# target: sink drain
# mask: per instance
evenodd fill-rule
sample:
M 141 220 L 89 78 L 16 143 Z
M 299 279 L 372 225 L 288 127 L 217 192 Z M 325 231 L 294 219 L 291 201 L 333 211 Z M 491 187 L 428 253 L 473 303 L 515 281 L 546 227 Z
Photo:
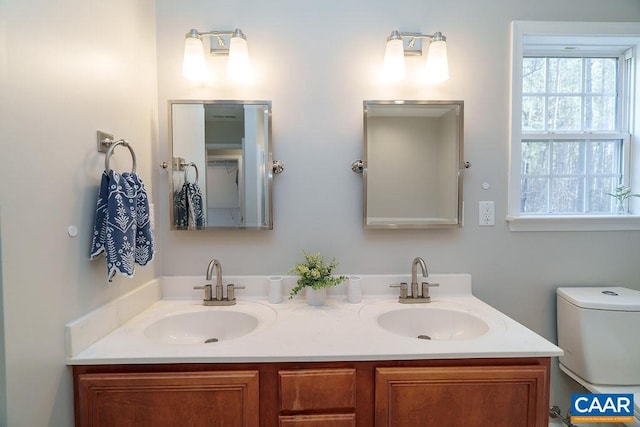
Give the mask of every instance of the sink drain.
M 218 338 L 210 338 L 206 340 L 205 339 L 204 343 L 214 343 L 219 341 Z
M 426 340 L 431 340 L 431 337 L 427 335 L 421 335 L 423 334 L 417 336 L 419 337 L 416 338 Z

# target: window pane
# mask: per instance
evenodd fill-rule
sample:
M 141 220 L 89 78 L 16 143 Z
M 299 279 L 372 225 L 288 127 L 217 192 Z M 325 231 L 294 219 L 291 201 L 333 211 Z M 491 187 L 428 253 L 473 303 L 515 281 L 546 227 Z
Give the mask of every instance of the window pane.
M 546 68 L 545 64 L 546 62 L 545 58 L 523 58 L 523 93 L 545 93 Z
M 524 96 L 522 104 L 522 123 L 523 131 L 544 131 L 544 96 Z
M 580 178 L 556 178 L 551 180 L 551 186 L 550 213 L 579 213 L 583 212 L 583 180 Z
M 584 129 L 588 131 L 612 131 L 616 130 L 616 100 L 615 96 L 585 96 L 585 122 Z
M 549 58 L 549 92 L 554 93 L 580 93 L 582 85 L 582 58 Z
M 523 142 L 522 147 L 522 175 L 535 174 L 549 174 L 549 146 L 548 142 L 532 141 Z
M 521 187 L 521 213 L 530 214 L 581 214 L 585 213 L 602 214 L 614 212 L 615 204 L 607 192 L 612 192 L 621 181 L 622 140 L 559 140 L 554 141 L 536 140 L 522 141 Z
M 548 178 L 529 178 L 525 176 L 522 180 L 521 187 L 521 212 L 533 214 L 538 213 L 547 213 L 548 187 Z
M 590 180 L 589 199 L 589 204 L 588 211 L 594 213 L 611 213 L 615 208 L 615 199 L 607 194 L 613 191 L 619 182 L 619 178 L 607 177 L 595 177 Z
M 553 149 L 551 171 L 553 175 L 572 175 L 584 173 L 584 143 L 579 141 L 555 141 L 551 144 Z
M 522 92 L 521 192 L 520 211 L 524 214 L 564 214 L 573 215 L 589 213 L 602 214 L 615 212 L 615 201 L 607 194 L 623 181 L 623 140 L 599 140 L 597 132 L 619 132 L 618 89 L 618 57 L 523 57 Z M 573 134 L 570 140 L 557 138 L 554 134 Z M 527 138 L 527 133 L 548 134 L 535 139 Z M 594 132 L 590 136 L 584 132 Z
M 581 98 L 576 96 L 565 96 L 561 97 L 549 97 L 549 109 L 547 118 L 549 131 L 581 131 Z
M 616 91 L 617 59 L 613 58 L 586 58 L 585 63 L 585 93 L 614 94 Z
M 594 174 L 610 174 L 619 177 L 620 175 L 621 151 L 622 141 L 620 140 L 610 140 L 606 141 L 589 141 L 589 152 L 591 160 L 591 172 Z M 609 192 L 609 187 L 605 190 Z

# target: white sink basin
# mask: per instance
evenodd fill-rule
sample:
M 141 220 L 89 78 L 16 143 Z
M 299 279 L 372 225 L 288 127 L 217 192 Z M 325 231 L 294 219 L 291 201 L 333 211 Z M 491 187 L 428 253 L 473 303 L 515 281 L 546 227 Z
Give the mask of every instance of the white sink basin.
M 260 322 L 257 316 L 238 311 L 212 309 L 212 310 L 190 312 L 170 315 L 151 323 L 144 331 L 145 336 L 155 342 L 167 344 L 194 344 L 213 343 L 231 340 L 249 334 L 259 326 Z
M 420 307 L 414 307 L 389 311 L 379 315 L 377 319 L 378 325 L 389 332 L 399 335 L 413 338 L 429 340 L 466 340 L 486 334 L 490 329 L 488 324 L 478 317 L 465 312 L 447 309 Z

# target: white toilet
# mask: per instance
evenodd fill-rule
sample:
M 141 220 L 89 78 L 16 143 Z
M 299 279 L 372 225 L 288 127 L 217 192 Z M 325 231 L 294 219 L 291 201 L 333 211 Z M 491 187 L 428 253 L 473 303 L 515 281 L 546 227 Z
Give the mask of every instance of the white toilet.
M 557 291 L 557 314 L 558 344 L 564 351 L 564 356 L 560 357 L 560 369 L 593 393 L 634 393 L 635 421 L 627 426 L 640 427 L 640 291 L 619 287 L 559 287 Z

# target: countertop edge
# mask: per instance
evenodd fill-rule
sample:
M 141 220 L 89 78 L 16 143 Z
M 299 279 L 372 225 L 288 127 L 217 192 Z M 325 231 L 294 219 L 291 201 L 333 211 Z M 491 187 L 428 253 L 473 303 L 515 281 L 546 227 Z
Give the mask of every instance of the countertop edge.
M 276 357 L 223 357 L 219 358 L 205 357 L 173 357 L 137 358 L 133 357 L 84 359 L 74 358 L 67 359 L 67 366 L 114 365 L 143 365 L 166 364 L 220 364 L 245 363 L 249 364 L 260 363 L 339 362 L 364 362 L 387 361 L 436 360 L 497 359 L 544 358 L 548 358 L 561 356 L 563 352 L 555 351 L 540 351 L 536 352 L 514 352 L 497 354 L 488 352 L 463 354 L 458 353 L 446 354 L 431 354 L 427 355 L 407 354 L 381 355 L 373 357 L 367 356 L 302 356 L 288 357 L 284 356 Z

